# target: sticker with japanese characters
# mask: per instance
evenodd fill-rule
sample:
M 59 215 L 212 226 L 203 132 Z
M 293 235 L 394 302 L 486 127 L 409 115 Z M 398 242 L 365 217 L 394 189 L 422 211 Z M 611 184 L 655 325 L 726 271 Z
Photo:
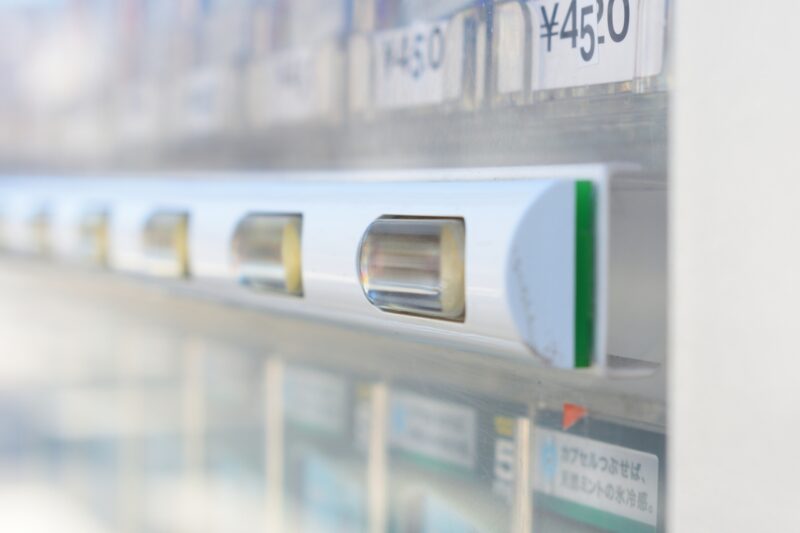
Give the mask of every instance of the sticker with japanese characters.
M 608 423 L 583 420 L 581 424 L 567 430 L 539 425 L 535 429 L 535 443 L 532 450 L 534 467 L 533 480 L 534 501 L 539 515 L 556 515 L 564 519 L 611 531 L 660 531 L 662 524 L 659 514 L 663 497 L 663 435 Z M 549 523 L 559 523 L 556 518 Z

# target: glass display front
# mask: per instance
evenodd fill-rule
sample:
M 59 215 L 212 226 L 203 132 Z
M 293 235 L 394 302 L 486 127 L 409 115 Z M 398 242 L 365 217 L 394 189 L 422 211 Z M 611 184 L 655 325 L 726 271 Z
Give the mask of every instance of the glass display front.
M 665 0 L 136 0 L 18 1 L 0 5 L 0 339 L 0 509 L 0 530 L 165 532 L 272 531 L 403 533 L 660 532 L 666 530 L 666 273 L 671 1 Z

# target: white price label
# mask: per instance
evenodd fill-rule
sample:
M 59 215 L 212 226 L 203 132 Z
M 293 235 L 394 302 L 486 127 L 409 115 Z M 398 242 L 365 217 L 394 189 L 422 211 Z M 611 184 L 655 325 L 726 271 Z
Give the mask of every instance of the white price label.
M 292 367 L 286 369 L 284 376 L 284 403 L 285 415 L 287 419 L 304 425 L 337 434 L 342 434 L 346 428 L 347 418 L 347 385 L 343 378 L 332 374 L 312 369 Z
M 151 141 L 155 140 L 158 132 L 159 122 L 158 108 L 159 94 L 155 85 L 135 85 L 125 92 L 120 113 L 120 138 L 125 142 L 135 143 Z
M 390 444 L 395 448 L 427 457 L 438 461 L 468 468 L 474 467 L 477 454 L 476 431 L 477 417 L 474 410 L 463 406 L 405 392 L 393 392 L 391 398 Z
M 532 0 L 529 4 L 533 23 L 532 90 L 539 90 L 628 81 L 638 77 L 654 76 L 662 72 L 665 11 L 664 0 Z
M 659 477 L 659 458 L 655 455 L 599 441 L 537 427 L 534 488 L 537 492 L 653 526 L 657 526 Z
M 336 96 L 335 75 L 338 71 L 338 52 L 333 44 L 329 43 L 312 49 L 307 47 L 290 49 L 273 54 L 263 61 L 255 65 L 251 74 L 249 92 L 250 103 L 256 125 L 299 122 L 322 117 L 331 112 Z
M 418 23 L 400 29 L 390 30 L 377 34 L 374 39 L 375 84 L 375 103 L 378 108 L 396 108 L 438 104 L 445 99 L 446 70 L 445 63 L 459 60 L 462 50 L 448 49 L 447 40 L 448 22 Z
M 229 73 L 218 69 L 209 68 L 192 73 L 187 80 L 184 87 L 183 116 L 182 124 L 184 133 L 189 136 L 213 133 L 224 128 L 229 108 L 232 101 L 231 80 Z
M 265 80 L 264 93 L 267 104 L 267 117 L 266 122 L 275 122 L 300 120 L 312 117 L 316 111 L 316 73 L 314 57 L 311 49 L 295 49 L 282 52 L 271 56 L 264 65 Z

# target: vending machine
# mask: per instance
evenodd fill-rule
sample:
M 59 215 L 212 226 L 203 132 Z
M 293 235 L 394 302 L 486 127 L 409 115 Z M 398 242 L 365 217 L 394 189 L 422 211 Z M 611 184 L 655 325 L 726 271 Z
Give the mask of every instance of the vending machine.
M 753 503 L 726 510 L 721 492 L 730 481 L 749 491 L 761 476 L 713 462 L 729 452 L 695 452 L 695 447 L 729 442 L 745 451 L 742 462 L 756 460 L 750 436 L 722 436 L 734 419 L 736 390 L 767 401 L 771 393 L 713 377 L 712 362 L 751 344 L 711 340 L 757 334 L 740 320 L 721 321 L 735 305 L 723 266 L 750 284 L 779 259 L 728 261 L 727 244 L 743 235 L 731 204 L 717 162 L 746 160 L 777 145 L 778 126 L 745 143 L 731 132 L 761 118 L 751 100 L 736 99 L 736 60 L 716 56 L 726 38 L 713 29 L 707 35 L 693 17 L 713 13 L 714 26 L 744 27 L 729 4 L 702 5 L 666 0 L 87 0 L 80 2 L 17 2 L 0 9 L 0 68 L 7 82 L 0 87 L 0 345 L 0 509 L 0 526 L 19 531 L 222 532 L 514 533 L 711 531 L 735 516 L 772 516 L 775 531 L 780 517 Z M 757 40 L 770 31 L 754 24 L 750 46 L 740 32 L 731 48 L 747 58 L 790 56 L 797 46 Z M 768 322 L 779 310 L 747 293 L 741 302 Z M 784 79 L 756 60 L 746 67 L 776 81 Z M 782 104 L 758 94 L 765 113 Z M 771 220 L 763 203 L 749 220 Z M 778 358 L 775 367 L 791 375 L 791 362 Z M 769 164 L 789 172 L 790 162 L 773 158 Z M 708 511 L 694 503 L 710 494 Z M 763 340 L 779 352 L 781 339 Z

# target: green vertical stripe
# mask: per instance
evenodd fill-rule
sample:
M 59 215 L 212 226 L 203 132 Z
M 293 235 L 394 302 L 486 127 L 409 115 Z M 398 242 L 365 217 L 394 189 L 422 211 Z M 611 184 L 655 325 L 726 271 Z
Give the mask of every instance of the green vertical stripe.
M 595 199 L 594 186 L 591 181 L 577 181 L 575 191 L 576 208 L 575 213 L 575 303 L 574 327 L 575 367 L 583 368 L 591 366 L 594 339 L 595 268 Z

